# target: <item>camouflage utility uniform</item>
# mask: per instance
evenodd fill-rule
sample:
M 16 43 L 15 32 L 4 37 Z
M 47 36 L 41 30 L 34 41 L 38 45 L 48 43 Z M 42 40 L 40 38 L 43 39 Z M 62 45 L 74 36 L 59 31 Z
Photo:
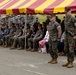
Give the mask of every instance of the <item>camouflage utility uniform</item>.
M 27 45 L 25 46 L 28 46 L 28 39 L 30 36 L 31 30 L 29 29 L 25 29 L 27 30 L 23 30 L 23 34 L 20 38 L 19 36 L 19 41 L 20 49 L 24 48 L 25 44 L 26 41 Z M 26 39 L 25 41 L 25 37 L 26 35 Z
M 42 35 L 42 30 L 38 30 L 35 35 L 34 38 L 30 38 L 28 40 L 29 47 L 33 47 L 33 49 L 31 51 L 34 51 L 37 50 L 37 47 L 38 46 L 37 43 L 38 43 L 38 41 L 39 41 L 42 39 L 40 36 Z M 35 49 L 33 50 L 33 49 Z M 40 37 L 40 38 L 39 37 Z
M 15 35 L 11 38 L 12 44 L 11 50 L 12 49 L 14 49 L 17 45 L 18 39 L 22 34 L 22 29 L 20 28 L 16 30 Z
M 64 45 L 65 48 L 64 49 L 66 53 L 68 62 L 73 62 L 74 60 L 74 40 L 73 40 L 75 28 L 76 28 L 76 22 L 75 24 L 76 20 L 73 16 L 68 16 L 70 17 L 65 17 L 64 23 L 65 25 L 65 47 Z
M 61 27 L 60 26 L 56 21 L 52 23 L 51 21 L 47 27 L 48 33 L 49 31 L 49 48 L 50 54 L 52 58 L 53 59 L 57 59 L 58 57 L 58 47 L 57 49 L 58 43 L 57 45 L 58 32 L 57 28 Z
M 6 47 L 11 44 L 11 42 L 10 37 L 11 39 L 14 35 L 14 32 L 17 30 L 15 28 L 11 28 L 10 31 L 10 33 L 6 36 L 5 37 L 5 41 L 4 39 L 5 43 L 5 47 Z

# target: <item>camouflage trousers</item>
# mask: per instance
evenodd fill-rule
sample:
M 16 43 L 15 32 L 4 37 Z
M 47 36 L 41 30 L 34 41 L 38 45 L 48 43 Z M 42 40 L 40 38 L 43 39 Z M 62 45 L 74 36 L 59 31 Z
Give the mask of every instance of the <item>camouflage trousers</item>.
M 28 45 L 29 47 L 33 47 L 33 38 L 29 38 L 28 41 Z
M 52 41 L 50 37 L 49 42 L 49 47 L 50 55 L 53 59 L 57 59 L 58 57 L 58 47 L 57 49 L 58 45 L 58 42 L 56 41 Z
M 1 39 L 4 45 L 5 45 L 5 37 L 2 37 Z
M 13 38 L 12 40 L 13 36 L 9 36 L 11 37 L 8 37 L 8 42 L 11 47 L 13 43 Z
M 67 56 L 67 61 L 72 62 L 74 61 L 74 41 L 72 36 L 66 36 L 64 43 L 64 50 Z
M 13 36 L 5 36 L 5 40 L 4 40 L 6 45 L 10 45 L 10 41 L 9 38 Z
M 18 43 L 18 38 L 20 37 L 13 37 L 11 38 L 12 44 L 13 45 L 16 47 Z
M 38 48 L 38 42 L 42 39 L 36 39 L 30 38 L 29 37 L 28 42 L 29 47 L 32 47 L 36 49 Z
M 9 45 L 9 38 L 12 36 L 6 36 L 2 38 L 4 45 Z
M 20 37 L 19 36 L 18 41 L 20 47 L 24 47 L 25 45 L 25 37 Z

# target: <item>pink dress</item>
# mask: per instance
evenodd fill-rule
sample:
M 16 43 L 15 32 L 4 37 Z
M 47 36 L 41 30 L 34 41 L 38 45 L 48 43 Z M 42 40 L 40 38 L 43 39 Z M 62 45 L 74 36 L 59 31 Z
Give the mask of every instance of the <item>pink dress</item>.
M 41 45 L 43 47 L 47 46 L 44 44 L 46 44 L 46 40 L 41 40 L 40 42 L 39 40 L 39 45 Z
M 49 35 L 48 31 L 47 31 L 45 36 L 43 40 L 39 41 L 39 45 L 40 47 L 39 51 L 43 53 L 46 53 L 46 41 L 47 43 L 49 39 Z

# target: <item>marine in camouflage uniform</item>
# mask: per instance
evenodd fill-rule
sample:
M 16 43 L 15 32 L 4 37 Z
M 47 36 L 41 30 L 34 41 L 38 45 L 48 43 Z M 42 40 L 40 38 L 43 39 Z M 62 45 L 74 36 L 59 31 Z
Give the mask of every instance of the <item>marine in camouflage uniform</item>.
M 67 60 L 68 62 L 67 63 L 62 65 L 63 67 L 72 68 L 73 67 L 74 55 L 74 39 L 73 38 L 75 33 L 74 32 L 76 28 L 76 20 L 71 14 L 71 10 L 68 8 L 67 7 L 65 14 L 66 12 L 66 16 L 64 21 L 65 27 L 65 42 L 64 51 L 65 51 L 67 56 Z
M 1 39 L 3 43 L 2 47 L 4 47 L 5 43 L 5 38 L 9 33 L 10 31 L 7 25 L 6 24 L 5 29 L 2 35 Z
M 18 38 L 18 42 L 20 47 L 19 50 L 23 49 L 25 45 L 25 30 L 23 28 L 23 35 Z
M 52 60 L 47 63 L 57 64 L 55 63 L 57 63 L 58 53 L 58 47 L 57 49 L 58 45 L 59 44 L 57 44 L 59 40 L 60 42 L 61 32 L 61 27 L 59 23 L 58 22 L 57 23 L 55 19 L 56 17 L 53 13 L 50 17 L 49 15 L 50 21 L 50 22 L 48 26 L 47 25 L 47 29 L 49 33 L 49 47 L 50 55 L 52 58 Z
M 29 50 L 31 50 L 31 52 L 37 51 L 37 48 L 38 48 L 38 43 L 42 39 L 42 25 L 40 24 L 38 25 L 38 30 L 33 38 L 30 38 L 28 39 L 28 43 L 29 43 Z M 33 49 L 32 49 L 32 46 L 33 46 Z M 32 49 L 32 50 L 31 49 Z
M 11 49 L 15 49 L 18 43 L 18 39 L 22 34 L 22 30 L 19 26 L 19 24 L 16 25 L 16 30 L 15 35 L 11 38 L 12 44 Z
M 33 25 L 31 29 L 31 35 L 29 39 L 28 38 L 28 43 L 29 49 L 28 47 L 27 51 L 31 51 L 33 46 L 32 44 L 33 42 L 32 41 L 35 35 L 37 30 L 36 29 L 35 25 Z
M 10 38 L 14 36 L 14 32 L 16 31 L 15 24 L 13 22 L 12 25 L 10 29 L 10 33 L 6 36 L 4 38 L 3 43 L 4 47 L 8 47 L 9 46 L 11 41 Z M 4 43 L 5 41 L 5 45 Z
M 19 38 L 19 42 L 20 48 L 18 49 L 23 49 L 25 47 L 25 43 L 26 41 L 26 46 L 28 46 L 28 39 L 30 36 L 31 32 L 29 24 L 27 24 L 26 31 L 24 28 L 23 33 L 24 34 L 20 37 Z M 25 38 L 26 38 L 26 39 L 25 40 Z

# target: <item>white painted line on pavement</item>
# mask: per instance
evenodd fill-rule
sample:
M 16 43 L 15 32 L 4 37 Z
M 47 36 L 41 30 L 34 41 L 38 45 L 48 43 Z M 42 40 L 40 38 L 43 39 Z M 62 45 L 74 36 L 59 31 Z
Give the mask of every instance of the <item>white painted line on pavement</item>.
M 31 64 L 28 65 L 33 68 L 37 68 L 35 65 Z
M 13 64 L 5 64 L 9 66 L 20 67 L 24 66 L 25 68 L 27 66 L 33 68 L 37 68 L 35 65 L 31 64 L 24 63 L 26 64 L 24 64 L 17 63 Z
M 41 75 L 48 75 L 43 73 L 38 72 L 25 69 L 24 68 L 25 71 L 36 74 Z
M 49 62 L 47 61 L 43 62 L 37 64 L 45 64 Z

